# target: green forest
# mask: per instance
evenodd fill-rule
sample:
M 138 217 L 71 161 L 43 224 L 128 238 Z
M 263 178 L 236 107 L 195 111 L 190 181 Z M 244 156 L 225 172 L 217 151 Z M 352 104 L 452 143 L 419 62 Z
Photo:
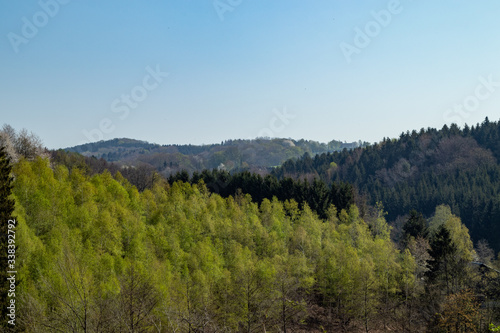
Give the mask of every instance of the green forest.
M 29 136 L 13 136 L 14 145 L 0 149 L 0 171 L 2 271 L 1 302 L 7 304 L 7 291 L 12 288 L 6 274 L 9 220 L 15 220 L 15 259 L 17 272 L 15 290 L 15 328 L 7 322 L 8 308 L 1 307 L 3 331 L 30 332 L 386 332 L 489 332 L 500 323 L 500 277 L 495 253 L 482 238 L 473 242 L 463 218 L 465 209 L 457 213 L 456 203 L 437 200 L 431 210 L 404 204 L 396 213 L 392 211 L 398 202 L 373 191 L 375 202 L 363 196 L 364 183 L 341 176 L 354 154 L 376 157 L 376 152 L 414 137 L 414 146 L 435 132 L 425 131 L 358 150 L 308 157 L 288 162 L 266 177 L 247 172 L 232 174 L 226 171 L 183 172 L 166 179 L 155 173 L 123 171 L 99 160 L 62 152 L 42 152 Z M 496 153 L 491 147 L 491 156 L 476 158 L 477 165 L 459 172 L 441 172 L 429 165 L 429 187 L 436 187 L 465 175 L 488 174 Z M 330 169 L 312 179 L 291 174 L 290 166 L 331 159 Z M 388 213 L 405 215 L 399 227 L 388 224 Z M 439 147 L 452 136 L 436 130 L 434 146 Z M 368 176 L 379 166 L 359 163 Z M 391 185 L 412 188 L 412 177 Z M 481 198 L 485 194 L 472 187 L 471 195 Z M 394 153 L 394 164 L 406 157 Z M 482 156 L 480 142 L 473 156 Z M 460 129 L 456 136 L 471 141 Z M 401 203 L 409 195 L 401 190 Z M 485 236 L 497 229 L 484 229 Z M 476 179 L 472 179 L 479 186 L 487 186 Z M 472 207 L 469 214 L 479 214 Z
M 383 202 L 388 214 L 388 221 L 404 220 L 410 210 L 415 209 L 429 218 L 437 205 L 444 204 L 449 205 L 453 213 L 461 218 L 463 222 L 469 229 L 475 243 L 485 238 L 496 252 L 500 251 L 500 166 L 500 121 L 491 122 L 487 117 L 483 123 L 470 127 L 466 125 L 461 130 L 457 125 L 445 126 L 440 130 L 430 128 L 417 131 L 402 133 L 398 139 L 385 139 L 381 142 L 362 149 L 346 150 L 339 152 L 320 154 L 314 156 L 306 155 L 299 159 L 286 161 L 279 167 L 273 169 L 271 173 L 279 179 L 288 178 L 322 179 L 326 184 L 342 181 L 350 183 L 358 190 L 359 202 L 367 202 L 372 205 L 379 201 Z

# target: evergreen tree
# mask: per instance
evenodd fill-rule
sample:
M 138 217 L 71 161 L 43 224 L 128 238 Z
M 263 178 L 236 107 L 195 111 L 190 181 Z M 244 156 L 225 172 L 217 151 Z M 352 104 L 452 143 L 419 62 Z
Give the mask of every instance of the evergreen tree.
M 427 228 L 426 220 L 424 219 L 423 215 L 415 210 L 411 210 L 410 215 L 403 227 L 403 233 L 404 233 L 402 241 L 404 242 L 405 248 L 412 238 L 416 239 L 420 237 L 422 238 L 426 238 L 428 233 Z
M 430 254 L 433 259 L 429 273 L 429 277 L 431 282 L 446 288 L 446 293 L 450 294 L 452 286 L 452 277 L 454 265 L 454 259 L 457 249 L 451 238 L 449 230 L 443 225 L 441 225 L 434 236 L 431 243 L 431 249 Z

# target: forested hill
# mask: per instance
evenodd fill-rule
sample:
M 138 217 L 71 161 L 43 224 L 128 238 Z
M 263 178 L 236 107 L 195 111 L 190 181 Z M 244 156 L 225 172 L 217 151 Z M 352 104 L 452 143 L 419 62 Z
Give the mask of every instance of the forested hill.
M 15 257 L 14 264 L 4 260 L 0 302 L 5 305 L 14 282 L 6 277 L 7 270 L 16 267 L 16 332 L 347 332 L 484 332 L 500 322 L 500 296 L 499 262 L 485 242 L 478 242 L 474 248 L 467 229 L 446 205 L 437 205 L 428 221 L 417 211 L 411 211 L 402 228 L 402 237 L 398 243 L 393 242 L 383 207 L 379 204 L 366 210 L 356 202 L 356 194 L 351 184 L 343 182 L 326 183 L 319 180 L 298 180 L 216 170 L 193 173 L 182 172 L 166 180 L 155 172 L 133 168 L 122 168 L 104 160 L 62 151 L 46 152 L 35 135 L 5 127 L 0 133 L 0 207 L 2 235 L 16 235 L 0 242 L 1 251 Z M 466 167 L 468 159 L 455 163 L 466 171 L 447 171 L 454 158 L 443 159 L 441 170 L 433 163 L 421 163 L 411 176 L 393 182 L 393 186 L 410 182 L 426 172 L 434 172 L 432 182 L 467 174 L 476 185 L 472 193 L 480 194 L 487 180 L 473 178 L 475 170 L 485 169 L 488 177 L 495 179 L 496 156 L 471 136 L 429 130 L 428 159 L 433 161 L 446 141 L 471 141 L 476 165 Z M 367 149 L 326 155 L 337 158 L 329 178 L 337 178 L 349 159 L 360 161 L 367 151 L 375 156 L 388 142 Z M 0 332 L 12 332 L 4 319 L 0 324 Z M 412 171 L 412 154 L 395 160 L 406 158 Z M 487 123 L 470 131 L 481 131 L 491 125 Z M 5 319 L 10 309 L 5 306 L 0 312 Z M 418 147 L 423 133 L 414 135 Z M 305 157 L 303 163 L 320 160 Z M 456 154 L 465 154 L 455 145 Z M 397 148 L 401 142 L 390 142 Z
M 6 320 L 0 322 L 1 332 L 256 332 L 485 332 L 490 323 L 498 324 L 499 310 L 488 305 L 497 301 L 500 289 L 496 263 L 487 247 L 474 252 L 466 227 L 444 206 L 437 207 L 427 226 L 416 213 L 405 224 L 406 241 L 401 252 L 391 240 L 389 227 L 380 208 L 363 218 L 356 204 L 340 211 L 331 205 L 326 219 L 320 219 L 305 203 L 301 208 L 295 200 L 264 199 L 258 204 L 248 195 L 239 194 L 225 198 L 209 192 L 203 182 L 193 185 L 178 180 L 171 185 L 158 177 L 149 189 L 140 192 L 118 172 L 113 175 L 108 171 L 89 175 L 78 167 L 68 168 L 52 159 L 36 156 L 28 160 L 24 155 L 13 165 L 5 150 L 0 147 L 0 211 L 4 236 L 15 224 L 16 330 L 9 329 Z M 3 305 L 8 301 L 7 292 L 14 284 L 6 278 L 7 264 L 5 259 L 0 297 Z M 10 242 L 6 237 L 0 245 L 5 253 Z M 474 259 L 480 261 L 483 266 L 469 264 Z M 3 306 L 3 318 L 7 317 L 8 307 Z
M 102 158 L 109 162 L 116 162 L 121 165 L 134 166 L 143 166 L 152 167 L 165 176 L 184 170 L 190 173 L 207 169 L 217 168 L 230 171 L 247 171 L 265 173 L 269 167 L 279 165 L 288 159 L 300 157 L 305 153 L 313 155 L 323 153 L 343 150 L 367 145 L 363 142 L 344 143 L 333 140 L 328 143 L 320 143 L 316 141 L 284 139 L 269 139 L 261 138 L 253 140 L 227 140 L 219 144 L 203 145 L 160 145 L 132 139 L 116 139 L 77 146 L 65 149 L 90 157 Z
M 413 208 L 429 216 L 437 205 L 446 204 L 450 206 L 454 214 L 458 215 L 469 229 L 474 240 L 487 239 L 496 251 L 500 250 L 500 167 L 500 122 L 490 122 L 487 117 L 484 122 L 471 127 L 466 126 L 462 129 L 455 125 L 445 126 L 440 130 L 430 128 L 400 134 L 399 139 L 385 139 L 381 142 L 363 149 L 359 148 L 349 151 L 320 154 L 313 157 L 306 154 L 301 158 L 287 161 L 271 172 L 280 179 L 287 177 L 298 178 L 309 178 L 318 177 L 329 183 L 333 181 L 346 181 L 353 184 L 372 204 L 381 201 L 388 212 L 388 219 L 393 221 L 399 216 L 407 214 Z

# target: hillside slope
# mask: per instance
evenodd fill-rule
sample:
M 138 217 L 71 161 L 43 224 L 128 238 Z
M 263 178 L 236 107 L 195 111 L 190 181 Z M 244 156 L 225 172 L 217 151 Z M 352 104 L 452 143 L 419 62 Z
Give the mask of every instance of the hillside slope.
M 476 241 L 486 239 L 496 251 L 500 250 L 500 169 L 500 122 L 490 122 L 487 118 L 482 124 L 461 129 L 455 125 L 445 126 L 440 130 L 428 128 L 417 131 L 402 133 L 399 139 L 385 139 L 379 143 L 364 149 L 359 148 L 349 151 L 322 154 L 312 157 L 306 155 L 299 159 L 287 161 L 271 172 L 279 179 L 286 177 L 298 178 L 316 176 L 329 183 L 333 181 L 346 181 L 354 184 L 372 205 L 381 200 L 388 212 L 388 219 L 393 221 L 415 209 L 429 217 L 436 205 L 445 204 L 450 206 L 454 214 L 459 215 L 470 230 L 472 238 Z

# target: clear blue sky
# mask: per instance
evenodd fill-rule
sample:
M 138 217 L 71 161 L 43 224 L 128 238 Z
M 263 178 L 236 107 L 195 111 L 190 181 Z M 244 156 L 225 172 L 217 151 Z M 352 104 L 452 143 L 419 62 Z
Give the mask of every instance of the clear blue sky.
M 386 137 L 396 137 L 403 131 L 428 127 L 440 127 L 453 122 L 475 124 L 487 116 L 492 120 L 500 119 L 500 2 L 492 0 L 479 2 L 450 0 L 353 1 L 349 0 L 185 0 L 131 1 L 127 0 L 85 1 L 72 0 L 12 1 L 0 0 L 0 124 L 7 123 L 17 129 L 26 128 L 38 134 L 49 148 L 67 147 L 101 138 L 129 137 L 162 144 L 175 143 L 216 143 L 226 139 L 254 138 L 260 135 L 309 139 L 327 142 L 333 139 L 350 141 L 359 140 L 374 142 Z

